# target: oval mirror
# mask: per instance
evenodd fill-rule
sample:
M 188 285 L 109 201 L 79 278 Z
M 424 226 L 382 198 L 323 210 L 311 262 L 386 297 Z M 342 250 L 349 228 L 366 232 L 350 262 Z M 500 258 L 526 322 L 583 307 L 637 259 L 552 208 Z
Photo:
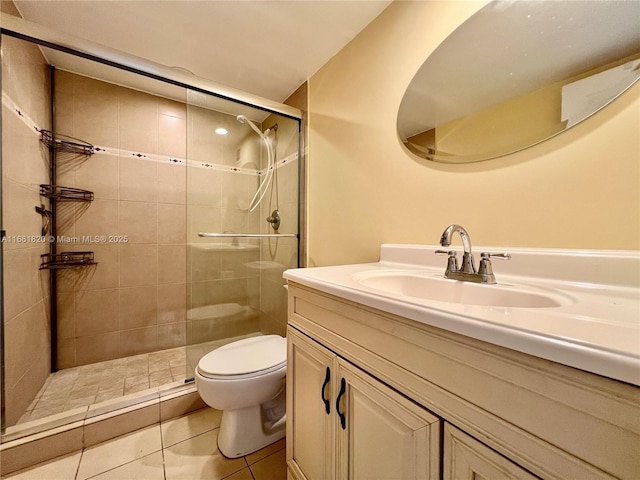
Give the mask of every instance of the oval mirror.
M 521 150 L 558 134 L 588 117 L 613 100 L 640 78 L 640 1 L 593 1 L 587 0 L 561 1 L 497 0 L 486 5 L 458 28 L 430 55 L 412 80 L 401 102 L 397 123 L 399 136 L 407 148 L 419 157 L 439 162 L 464 163 L 486 160 Z

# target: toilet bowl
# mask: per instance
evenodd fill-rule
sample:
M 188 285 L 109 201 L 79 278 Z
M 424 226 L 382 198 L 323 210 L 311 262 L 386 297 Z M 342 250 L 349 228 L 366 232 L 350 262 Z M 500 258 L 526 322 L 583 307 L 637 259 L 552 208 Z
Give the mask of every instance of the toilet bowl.
M 285 407 L 286 339 L 277 335 L 266 335 L 248 338 L 227 344 L 210 352 L 201 358 L 195 372 L 195 381 L 198 392 L 205 403 L 213 408 L 223 411 L 218 438 L 218 448 L 226 457 L 235 458 L 254 452 L 284 437 L 286 416 Z

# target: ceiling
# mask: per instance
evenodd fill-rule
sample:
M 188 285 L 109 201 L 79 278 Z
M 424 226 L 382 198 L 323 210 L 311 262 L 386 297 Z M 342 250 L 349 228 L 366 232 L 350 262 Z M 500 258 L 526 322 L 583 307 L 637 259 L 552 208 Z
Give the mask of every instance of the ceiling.
M 351 40 L 390 4 L 392 0 L 303 0 L 291 1 L 245 0 L 224 1 L 216 0 L 123 0 L 76 0 L 68 1 L 46 0 L 13 0 L 23 18 L 50 28 L 171 67 L 179 67 L 209 80 L 281 103 Z

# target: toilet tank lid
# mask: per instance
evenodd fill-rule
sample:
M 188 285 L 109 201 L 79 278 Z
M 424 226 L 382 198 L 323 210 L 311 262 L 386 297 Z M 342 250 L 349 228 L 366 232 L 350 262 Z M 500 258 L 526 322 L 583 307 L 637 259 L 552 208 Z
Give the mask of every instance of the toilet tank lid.
M 199 370 L 206 374 L 215 375 L 240 375 L 257 372 L 275 367 L 286 362 L 286 339 L 278 335 L 266 335 L 248 338 L 230 343 L 216 349 L 202 357 L 198 364 Z

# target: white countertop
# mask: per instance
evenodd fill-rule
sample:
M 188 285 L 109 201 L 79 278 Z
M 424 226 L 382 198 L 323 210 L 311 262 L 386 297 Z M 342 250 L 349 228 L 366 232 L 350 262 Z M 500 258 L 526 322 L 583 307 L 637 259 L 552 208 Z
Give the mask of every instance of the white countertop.
M 420 275 L 443 277 L 447 258 L 433 255 L 438 246 L 398 245 L 382 245 L 381 260 L 375 263 L 287 270 L 283 273 L 286 279 L 336 296 L 436 327 L 597 374 L 640 386 L 640 252 L 507 249 L 512 256 L 510 262 L 492 261 L 499 289 L 514 285 L 546 292 L 562 300 L 560 306 L 540 308 L 499 307 L 452 303 L 408 296 L 371 288 L 356 280 L 373 272 L 410 272 Z M 481 251 L 499 252 L 505 249 L 475 247 L 474 252 L 477 258 Z

